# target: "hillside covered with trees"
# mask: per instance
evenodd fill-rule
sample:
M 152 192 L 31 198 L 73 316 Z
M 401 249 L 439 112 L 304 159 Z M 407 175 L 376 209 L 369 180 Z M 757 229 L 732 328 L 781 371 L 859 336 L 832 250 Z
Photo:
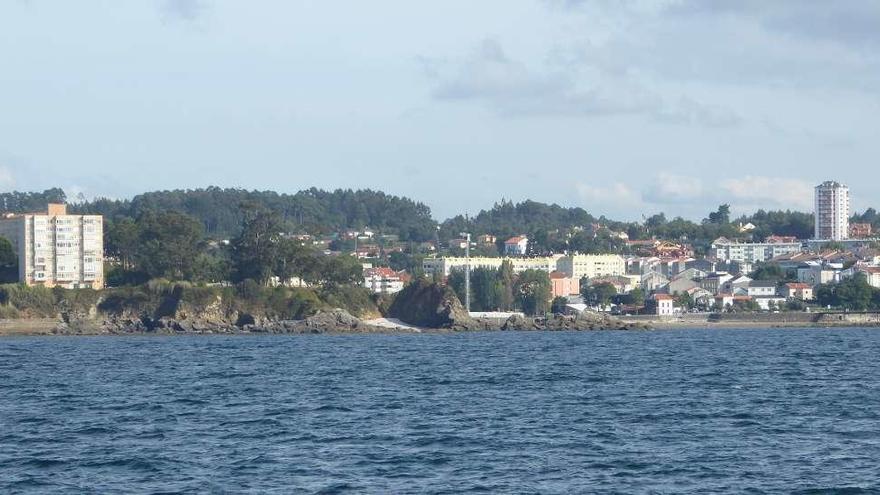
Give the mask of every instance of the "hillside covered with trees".
M 201 189 L 147 192 L 128 200 L 97 199 L 72 205 L 70 210 L 81 213 L 100 214 L 113 221 L 123 218 L 137 219 L 148 212 L 173 212 L 185 214 L 199 221 L 207 235 L 216 239 L 227 239 L 237 235 L 245 215 L 245 207 L 257 207 L 272 210 L 280 215 L 286 231 L 316 234 L 332 233 L 339 230 L 371 228 L 383 233 L 399 235 L 402 240 L 424 241 L 434 238 L 435 223 L 427 206 L 409 199 L 370 190 L 342 190 L 326 191 L 314 188 L 291 194 L 286 194 L 269 191 L 249 191 L 242 189 L 209 187 Z M 41 202 L 19 200 L 19 203 L 36 204 Z M 37 210 L 46 207 L 44 203 Z
M 97 199 L 70 204 L 69 211 L 105 215 L 107 245 L 112 249 L 130 234 L 131 225 L 140 221 L 148 222 L 159 214 L 179 214 L 199 224 L 200 237 L 213 240 L 232 239 L 238 235 L 249 210 L 262 209 L 277 213 L 280 229 L 288 233 L 331 234 L 339 231 L 368 228 L 378 233 L 397 235 L 401 241 L 431 241 L 438 238 L 443 241 L 455 238 L 465 231 L 475 236 L 489 234 L 498 237 L 499 251 L 504 239 L 521 234 L 529 235 L 531 254 L 571 250 L 585 253 L 604 252 L 625 252 L 625 241 L 616 234 L 625 233 L 630 240 L 656 238 L 692 243 L 698 251 L 706 249 L 711 241 L 719 237 L 760 241 L 773 234 L 808 238 L 812 236 L 813 214 L 794 211 L 759 211 L 732 219 L 729 205 L 722 204 L 699 222 L 679 217 L 667 218 L 664 212 L 646 216 L 642 222 L 622 222 L 594 215 L 579 207 L 566 207 L 527 200 L 522 202 L 502 201 L 473 216 L 459 215 L 439 222 L 433 218 L 427 205 L 410 199 L 370 190 L 344 190 L 326 191 L 314 188 L 291 194 L 230 188 L 209 187 L 201 189 L 147 192 L 130 199 Z M 67 197 L 62 189 L 55 188 L 40 192 L 0 192 L 0 208 L 7 212 L 43 211 L 47 202 L 63 202 Z M 880 230 L 880 214 L 870 208 L 852 216 L 852 221 L 870 223 Z M 737 226 L 752 223 L 756 228 L 744 234 Z

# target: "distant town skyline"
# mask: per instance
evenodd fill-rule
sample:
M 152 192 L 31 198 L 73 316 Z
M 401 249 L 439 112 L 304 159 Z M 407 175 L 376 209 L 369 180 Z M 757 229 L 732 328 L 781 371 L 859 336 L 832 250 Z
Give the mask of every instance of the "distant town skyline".
M 870 179 L 880 152 L 878 96 L 880 77 L 880 3 L 858 0 L 822 5 L 791 0 L 761 2 L 529 0 L 449 1 L 431 4 L 393 0 L 377 2 L 162 0 L 123 3 L 22 1 L 0 5 L 0 55 L 5 61 L 0 90 L 0 190 L 39 190 L 59 185 L 72 196 L 127 198 L 148 190 L 219 186 L 292 192 L 307 188 L 372 188 L 426 203 L 438 219 L 486 209 L 503 198 L 582 207 L 597 216 L 631 221 L 657 212 L 701 219 L 721 203 L 730 203 L 734 216 L 761 208 L 813 211 L 813 187 L 829 179 L 850 185 L 853 213 L 880 203 L 880 185 Z

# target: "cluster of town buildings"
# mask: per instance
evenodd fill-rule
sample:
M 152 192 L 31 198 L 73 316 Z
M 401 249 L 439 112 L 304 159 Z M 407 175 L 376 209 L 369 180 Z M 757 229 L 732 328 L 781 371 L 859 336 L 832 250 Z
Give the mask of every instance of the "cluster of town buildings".
M 721 238 L 715 240 L 706 256 L 697 258 L 689 245 L 656 239 L 627 241 L 628 245 L 640 255 L 625 256 L 613 254 L 563 254 L 526 258 L 528 237 L 516 236 L 504 242 L 504 257 L 437 257 L 424 259 L 423 272 L 446 277 L 453 270 L 501 267 L 502 263 L 509 262 L 515 274 L 527 270 L 542 270 L 550 275 L 553 297 L 568 297 L 573 306 L 584 306 L 578 298 L 582 284 L 611 284 L 620 295 L 639 288 L 648 296 L 647 309 L 662 315 L 671 315 L 683 309 L 676 306 L 675 301 L 685 299 L 698 307 L 717 310 L 734 306 L 738 303 L 751 303 L 764 310 L 780 308 L 793 299 L 808 302 L 813 300 L 813 288 L 820 284 L 835 283 L 862 273 L 870 285 L 880 288 L 880 252 L 865 246 L 872 233 L 870 224 L 850 224 L 850 203 L 848 187 L 830 180 L 815 187 L 815 239 L 801 240 L 793 237 L 771 236 L 760 242 L 745 242 Z M 752 273 L 758 264 L 775 265 L 794 280 L 781 284 L 776 281 L 752 280 L 747 274 Z M 739 230 L 745 234 L 756 226 L 742 225 Z M 834 249 L 823 249 L 830 241 L 836 245 Z M 639 307 L 624 308 L 636 311 Z
M 865 239 L 872 235 L 870 224 L 850 224 L 850 203 L 848 187 L 830 180 L 815 187 L 815 239 L 800 240 L 793 237 L 771 236 L 760 242 L 745 242 L 723 238 L 716 239 L 705 256 L 697 257 L 689 244 L 661 240 L 626 240 L 633 255 L 564 253 L 545 256 L 528 256 L 529 238 L 522 234 L 503 241 L 502 256 L 446 256 L 430 255 L 424 259 L 421 268 L 426 276 L 444 279 L 456 270 L 499 269 L 507 262 L 515 275 L 531 269 L 548 273 L 553 297 L 566 297 L 574 304 L 583 303 L 578 299 L 583 284 L 610 284 L 622 295 L 639 288 L 647 297 L 648 308 L 660 314 L 672 314 L 678 310 L 674 300 L 688 299 L 699 307 L 719 309 L 750 300 L 767 311 L 794 299 L 811 301 L 815 285 L 840 282 L 861 272 L 872 286 L 880 288 L 880 252 L 866 246 Z M 18 258 L 19 280 L 29 285 L 58 286 L 68 288 L 102 288 L 104 284 L 103 222 L 100 215 L 69 215 L 64 204 L 49 204 L 46 212 L 26 214 L 8 214 L 0 219 L 0 235 L 10 241 Z M 392 236 L 379 237 L 369 230 L 343 232 L 331 238 L 316 238 L 306 235 L 299 236 L 300 240 L 328 250 L 333 241 L 354 241 L 354 254 L 365 261 L 404 249 Z M 391 294 L 402 290 L 413 274 L 364 263 L 364 286 L 376 293 Z M 783 285 L 748 277 L 759 264 L 776 265 L 795 280 Z M 473 246 L 495 246 L 498 239 L 489 233 L 476 238 Z M 451 240 L 450 248 L 466 249 L 472 246 L 469 238 Z M 428 242 L 422 250 L 430 253 L 439 247 Z M 741 225 L 740 232 L 748 232 L 754 225 Z M 825 249 L 829 242 L 835 243 L 835 249 Z

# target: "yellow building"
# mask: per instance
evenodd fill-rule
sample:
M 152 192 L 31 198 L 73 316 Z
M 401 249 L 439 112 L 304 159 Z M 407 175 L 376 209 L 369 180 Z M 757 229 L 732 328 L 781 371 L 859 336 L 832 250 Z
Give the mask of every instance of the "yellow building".
M 514 273 L 518 274 L 530 269 L 544 271 L 548 273 L 559 271 L 578 281 L 584 277 L 592 278 L 606 276 L 625 275 L 625 262 L 622 256 L 611 254 L 600 254 L 596 255 L 556 255 L 541 257 L 470 257 L 470 269 L 483 268 L 491 268 L 498 269 L 504 261 L 510 262 Z M 467 258 L 461 257 L 444 257 L 440 258 L 426 258 L 423 263 L 423 269 L 426 274 L 431 275 L 437 273 L 444 277 L 448 276 L 451 270 L 464 269 L 468 262 Z
M 0 220 L 0 236 L 7 238 L 18 256 L 19 272 L 19 281 L 28 285 L 60 286 L 67 288 L 102 288 L 104 284 L 103 263 L 103 217 L 99 215 L 67 215 L 65 204 L 49 204 L 46 213 L 18 214 L 8 214 Z
M 622 256 L 614 254 L 592 254 L 586 255 L 579 254 L 561 257 L 559 261 L 558 269 L 572 277 L 578 281 L 585 277 L 590 278 L 621 275 L 626 274 L 625 260 Z

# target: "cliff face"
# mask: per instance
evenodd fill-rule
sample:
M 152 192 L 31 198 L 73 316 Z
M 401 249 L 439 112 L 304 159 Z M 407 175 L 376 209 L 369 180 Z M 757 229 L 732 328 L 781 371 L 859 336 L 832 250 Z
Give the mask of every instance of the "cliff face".
M 203 287 L 163 282 L 152 282 L 143 286 L 114 288 L 101 291 L 52 289 L 14 285 L 0 285 L 0 321 L 7 323 L 8 331 L 0 327 L 0 333 L 12 333 L 16 329 L 29 333 L 99 334 L 104 333 L 155 332 L 172 333 L 224 333 L 244 331 L 257 332 L 281 332 L 372 331 L 370 327 L 343 309 L 333 309 L 332 301 L 322 300 L 316 292 L 308 289 L 246 287 Z M 375 313 L 375 306 L 362 289 L 323 294 L 342 300 L 343 308 L 353 307 L 367 315 Z M 30 323 L 40 319 L 38 327 Z
M 373 327 L 342 309 L 335 309 L 311 291 L 294 289 L 268 289 L 250 292 L 229 288 L 196 287 L 168 283 L 95 291 L 72 291 L 0 286 L 0 333 L 117 334 L 138 332 L 175 333 L 222 333 L 245 332 L 290 333 L 359 332 L 388 332 L 388 328 Z M 448 287 L 421 280 L 409 285 L 395 297 L 385 314 L 421 328 L 459 331 L 478 330 L 574 330 L 632 328 L 638 327 L 603 315 L 583 314 L 578 317 L 554 316 L 543 318 L 512 317 L 507 320 L 475 319 L 469 316 L 453 291 Z M 348 294 L 341 294 L 336 302 L 345 308 Z M 372 311 L 357 313 L 369 318 Z M 356 306 L 370 310 L 364 303 Z

